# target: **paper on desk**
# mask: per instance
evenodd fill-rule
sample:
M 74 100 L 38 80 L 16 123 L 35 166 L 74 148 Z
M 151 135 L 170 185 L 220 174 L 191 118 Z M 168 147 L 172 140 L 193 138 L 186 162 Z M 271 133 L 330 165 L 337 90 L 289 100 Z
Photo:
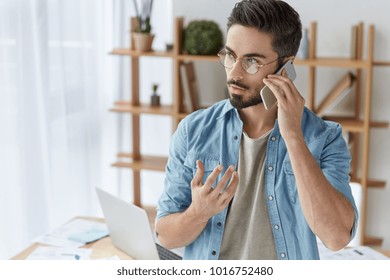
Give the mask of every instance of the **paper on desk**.
M 89 243 L 96 241 L 108 235 L 108 231 L 106 230 L 99 230 L 95 228 L 93 228 L 86 231 L 68 236 L 68 239 L 76 242 Z
M 68 248 L 50 247 L 40 246 L 34 250 L 26 259 L 29 260 L 86 260 L 90 259 L 90 254 L 91 256 L 92 250 L 91 249 L 77 248 Z
M 59 236 L 53 235 L 50 233 L 49 233 L 42 236 L 35 240 L 35 242 L 42 244 L 44 244 L 59 247 L 65 247 L 76 248 L 85 245 L 85 243 L 78 242 L 70 240 L 66 237 Z
M 322 243 L 318 243 L 318 247 L 321 260 L 385 260 L 389 258 L 377 251 L 369 247 L 365 246 L 359 246 L 347 248 L 343 249 L 339 251 L 332 251 L 326 248 Z
M 67 239 L 71 236 L 94 230 L 101 231 L 107 231 L 107 226 L 103 223 L 81 219 L 75 219 L 58 228 L 53 231 L 38 238 L 34 241 L 36 242 L 53 246 L 62 247 L 79 247 L 84 245 L 85 243 L 81 242 L 77 242 Z
M 120 260 L 119 256 L 115 255 L 113 256 L 102 258 L 98 258 L 93 260 Z

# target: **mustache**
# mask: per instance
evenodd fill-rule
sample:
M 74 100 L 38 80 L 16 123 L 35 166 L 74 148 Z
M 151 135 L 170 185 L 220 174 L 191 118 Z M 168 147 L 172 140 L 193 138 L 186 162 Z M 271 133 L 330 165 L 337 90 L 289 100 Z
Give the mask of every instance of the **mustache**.
M 235 85 L 242 88 L 246 90 L 247 90 L 251 88 L 249 86 L 245 84 L 240 82 L 241 81 L 230 80 L 228 82 L 227 80 L 227 85 Z

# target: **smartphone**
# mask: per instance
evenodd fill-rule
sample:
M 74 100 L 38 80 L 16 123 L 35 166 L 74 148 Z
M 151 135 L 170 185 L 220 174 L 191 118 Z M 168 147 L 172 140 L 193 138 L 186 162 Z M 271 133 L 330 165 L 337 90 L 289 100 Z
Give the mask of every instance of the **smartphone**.
M 260 94 L 261 96 L 266 110 L 268 110 L 275 104 L 277 100 L 275 96 L 271 90 L 268 86 L 265 86 L 261 89 Z M 296 77 L 296 73 L 292 60 L 288 60 L 284 65 L 280 67 L 280 68 L 276 73 L 277 75 L 281 75 L 283 69 L 285 69 L 287 74 L 287 76 L 290 80 L 294 81 Z

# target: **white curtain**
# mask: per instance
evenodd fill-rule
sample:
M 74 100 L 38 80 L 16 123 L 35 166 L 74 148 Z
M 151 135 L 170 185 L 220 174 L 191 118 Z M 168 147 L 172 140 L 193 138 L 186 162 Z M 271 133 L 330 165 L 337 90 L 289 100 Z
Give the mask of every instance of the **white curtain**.
M 96 201 L 94 187 L 108 183 L 115 187 L 117 174 L 110 166 L 116 151 L 116 128 L 114 115 L 107 110 L 115 98 L 112 78 L 115 74 L 112 59 L 108 54 L 112 47 L 112 1 L 100 0 L 0 0 L 0 259 L 9 258 L 24 248 L 36 237 L 62 224 L 77 215 L 93 215 L 100 211 Z

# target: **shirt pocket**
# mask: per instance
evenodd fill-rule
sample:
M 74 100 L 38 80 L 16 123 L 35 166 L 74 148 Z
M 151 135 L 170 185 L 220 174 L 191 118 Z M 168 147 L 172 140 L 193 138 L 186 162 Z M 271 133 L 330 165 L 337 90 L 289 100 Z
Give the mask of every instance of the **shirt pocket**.
M 204 184 L 206 180 L 212 172 L 217 166 L 220 162 L 219 161 L 219 156 L 206 154 L 207 155 L 203 154 L 192 155 L 190 154 L 185 158 L 184 165 L 192 169 L 193 177 L 194 177 L 197 171 L 196 162 L 198 160 L 202 161 L 202 162 L 204 166 L 204 175 L 202 181 L 203 185 Z M 218 180 L 218 178 L 215 183 L 214 181 L 213 188 L 215 187 Z
M 283 163 L 283 168 L 287 183 L 287 187 L 289 196 L 291 203 L 295 204 L 298 198 L 297 188 L 296 183 L 295 176 L 291 163 L 289 159 L 286 159 Z M 315 159 L 318 165 L 319 167 L 320 165 L 320 160 L 318 157 L 314 156 Z

